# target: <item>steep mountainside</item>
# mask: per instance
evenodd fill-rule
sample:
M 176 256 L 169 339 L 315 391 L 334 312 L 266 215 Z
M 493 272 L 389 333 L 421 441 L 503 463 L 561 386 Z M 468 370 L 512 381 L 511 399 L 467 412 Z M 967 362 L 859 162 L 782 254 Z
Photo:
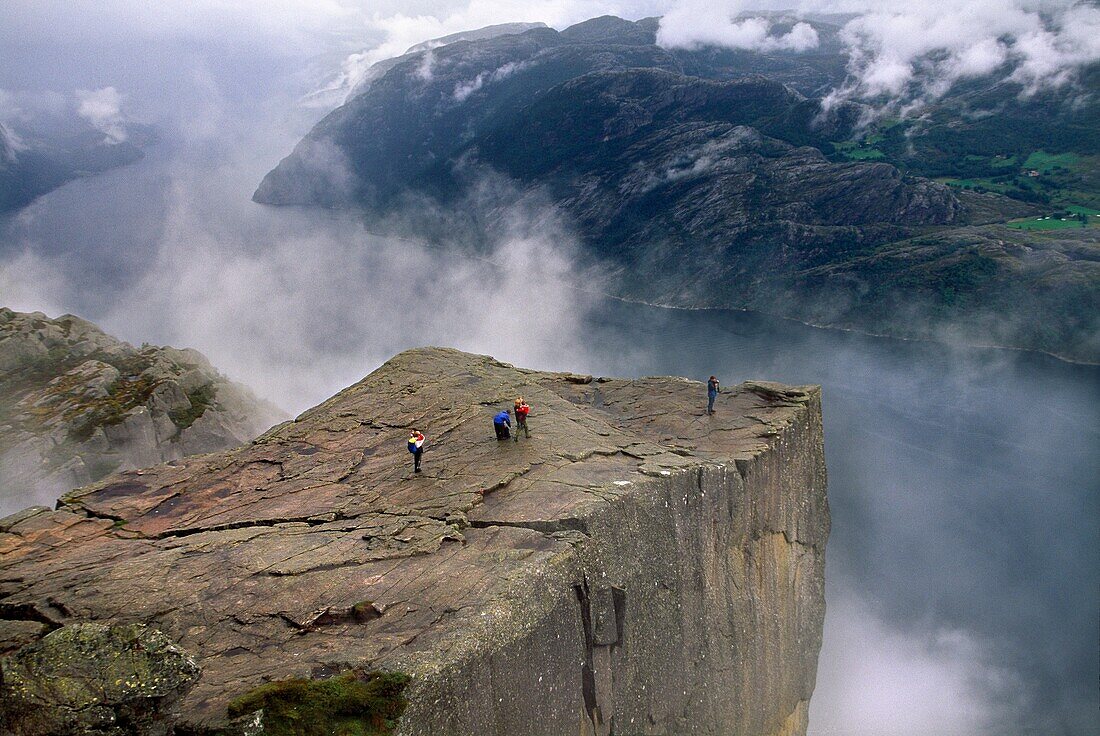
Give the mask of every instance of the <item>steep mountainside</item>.
M 1038 236 L 999 224 L 926 234 L 793 272 L 778 292 L 793 301 L 777 309 L 774 300 L 761 300 L 755 307 L 783 312 L 816 323 L 849 327 L 905 337 L 921 338 L 936 333 L 979 345 L 1024 345 L 1074 360 L 1097 362 L 1100 356 L 1100 227 L 1064 229 Z
M 823 625 L 825 548 L 829 527 L 819 388 L 748 382 L 723 392 L 714 416 L 704 414 L 705 385 L 680 378 L 610 379 L 522 370 L 489 358 L 441 348 L 402 352 L 365 379 L 242 448 L 137 472 L 120 473 L 65 496 L 57 510 L 35 508 L 0 521 L 0 720 L 15 734 L 76 733 L 92 719 L 129 718 L 131 734 L 284 734 L 307 722 L 316 733 L 428 735 L 691 734 L 746 736 L 805 734 Z M 491 417 L 520 393 L 532 403 L 531 436 L 514 443 L 494 440 Z M 413 427 L 427 434 L 422 473 L 414 475 L 404 441 Z
M 142 150 L 153 138 L 152 129 L 146 126 L 128 125 L 129 138 L 124 141 L 106 141 L 104 135 L 88 124 L 74 129 L 55 130 L 39 135 L 26 131 L 21 131 L 19 147 L 12 146 L 8 139 L 10 134 L 0 125 L 0 215 L 20 209 L 39 197 L 74 179 L 88 176 L 137 161 L 143 156 Z
M 198 351 L 146 346 L 137 349 L 106 334 L 93 325 L 69 314 L 53 320 L 40 313 L 23 314 L 0 308 L 0 503 L 9 510 L 34 502 L 47 502 L 64 492 L 120 469 L 130 469 L 230 447 L 246 442 L 283 417 L 281 411 L 257 399 L 244 387 L 224 379 Z
M 753 308 L 809 321 L 918 337 L 939 337 L 946 322 L 975 324 L 1013 301 L 993 299 L 1008 282 L 1036 297 L 993 338 L 997 344 L 1040 349 L 1083 360 L 1100 360 L 1100 317 L 1084 308 L 1100 299 L 1095 269 L 1100 253 L 1088 235 L 1067 235 L 1075 255 L 1062 259 L 1061 273 L 1074 283 L 1080 309 L 1062 299 L 1047 270 L 1031 268 L 1023 250 L 1011 249 L 943 289 L 938 272 L 906 269 L 913 238 L 934 237 L 942 246 L 962 245 L 973 226 L 1013 220 L 1010 240 L 1029 252 L 1060 253 L 1064 248 L 1019 218 L 1044 214 L 1041 208 L 1091 202 L 1088 161 L 1100 103 L 1069 88 L 1024 98 L 1012 84 L 960 85 L 915 121 L 883 120 L 864 128 L 865 106 L 848 103 L 824 110 L 820 97 L 843 81 L 844 60 L 835 23 L 816 22 L 821 44 L 811 53 L 665 49 L 656 44 L 657 20 L 630 22 L 605 16 L 558 32 L 546 27 L 409 54 L 325 119 L 262 181 L 253 198 L 259 203 L 358 208 L 386 223 L 388 215 L 428 237 L 447 239 L 446 227 L 457 219 L 476 231 L 497 226 L 511 198 L 544 197 L 566 214 L 584 243 L 583 255 L 608 277 L 601 288 L 616 295 L 679 306 Z M 1039 146 L 1035 135 L 1020 137 L 1013 132 L 1040 114 L 1048 151 L 998 151 L 1015 139 Z M 500 179 L 491 207 L 470 207 L 471 194 Z M 881 287 L 893 278 L 915 288 L 896 295 Z M 997 172 L 997 182 L 957 177 L 989 169 Z M 1090 224 L 1091 210 L 1076 208 L 1071 216 Z M 1031 325 L 1045 310 L 1054 324 Z M 1082 154 L 1051 154 L 1068 146 Z

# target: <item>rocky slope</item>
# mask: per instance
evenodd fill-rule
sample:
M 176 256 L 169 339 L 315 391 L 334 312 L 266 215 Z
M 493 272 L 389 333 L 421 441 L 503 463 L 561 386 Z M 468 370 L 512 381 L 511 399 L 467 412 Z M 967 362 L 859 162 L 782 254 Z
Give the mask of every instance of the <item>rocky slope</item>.
M 752 306 L 821 324 L 835 325 L 910 338 L 944 336 L 978 345 L 1023 345 L 1075 361 L 1100 362 L 1100 227 L 1058 230 L 1039 236 L 1002 226 L 992 225 L 929 233 L 824 263 L 809 265 L 792 273 L 771 298 L 759 300 Z
M 283 417 L 278 409 L 257 399 L 244 387 L 224 379 L 198 351 L 146 346 L 137 349 L 106 334 L 92 324 L 69 314 L 53 320 L 40 313 L 20 313 L 0 308 L 0 503 L 9 510 L 34 502 L 49 502 L 64 492 L 120 469 L 132 469 L 237 445 L 251 439 Z
M 18 148 L 10 143 L 11 133 L 0 124 L 0 215 L 19 210 L 41 196 L 75 179 L 89 176 L 137 161 L 144 155 L 143 150 L 155 139 L 153 130 L 150 126 L 127 125 L 128 139 L 121 141 L 110 140 L 85 121 L 67 119 L 61 124 L 54 120 L 31 122 L 31 129 L 20 129 Z M 40 122 L 42 129 L 33 128 Z
M 5 649 L 0 721 L 21 736 L 114 716 L 139 734 L 283 733 L 291 722 L 314 722 L 319 732 L 426 734 L 804 734 L 822 632 L 824 553 L 829 526 L 818 388 L 747 382 L 720 396 L 717 415 L 705 416 L 703 384 L 678 378 L 608 379 L 521 370 L 485 357 L 440 348 L 403 352 L 359 383 L 239 449 L 113 476 L 64 496 L 58 510 L 31 509 L 0 522 L 0 639 Z M 519 393 L 532 402 L 532 438 L 515 444 L 493 440 L 490 417 Z M 428 436 L 423 474 L 413 474 L 404 439 L 413 426 Z M 89 663 L 74 672 L 65 668 L 77 650 Z M 67 672 L 64 688 L 50 684 L 59 672 Z
M 821 324 L 927 338 L 967 333 L 1006 302 L 987 298 L 1012 279 L 1016 291 L 1045 296 L 1011 312 L 994 344 L 1043 350 L 1098 362 L 1096 318 L 1082 309 L 1068 310 L 1041 270 L 1006 258 L 943 289 L 936 273 L 905 268 L 913 238 L 1031 215 L 1037 205 L 989 193 L 966 192 L 913 174 L 960 175 L 978 166 L 971 159 L 1001 155 L 993 164 L 1028 156 L 1005 157 L 1032 120 L 1030 145 L 1088 152 L 1100 106 L 1087 96 L 1077 105 L 1073 86 L 1037 99 L 1017 100 L 1019 87 L 989 79 L 953 90 L 917 121 L 895 121 L 868 129 L 857 124 L 866 108 L 850 103 L 823 112 L 821 98 L 844 79 L 844 59 L 835 22 L 813 21 L 821 43 L 812 53 L 667 49 L 656 44 L 657 19 L 630 22 L 605 16 L 559 31 L 541 27 L 479 40 L 464 40 L 400 57 L 323 121 L 262 181 L 253 198 L 265 204 L 360 208 L 370 213 L 374 227 L 445 242 L 478 242 L 510 225 L 514 203 L 550 203 L 580 238 L 580 255 L 600 278 L 600 289 L 617 296 L 679 307 L 750 308 Z M 1100 292 L 1092 267 L 1100 254 L 1086 241 L 1084 257 L 1064 259 L 1063 269 L 1093 303 Z M 891 280 L 909 283 L 922 272 L 928 280 L 896 295 L 878 287 Z M 1033 251 L 1051 252 L 1044 235 L 1013 235 Z M 1058 316 L 1047 328 L 1035 329 L 1032 309 Z M 940 242 L 967 241 L 967 230 Z

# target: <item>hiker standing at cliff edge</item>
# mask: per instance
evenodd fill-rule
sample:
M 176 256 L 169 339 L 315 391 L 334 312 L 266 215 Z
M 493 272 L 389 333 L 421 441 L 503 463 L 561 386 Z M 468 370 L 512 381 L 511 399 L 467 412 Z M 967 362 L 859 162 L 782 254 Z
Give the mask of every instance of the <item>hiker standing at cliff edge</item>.
M 720 391 L 720 385 L 718 379 L 713 375 L 708 379 L 707 386 L 708 403 L 707 414 L 712 416 L 714 413 L 714 403 L 717 396 Z
M 421 473 L 421 460 L 425 438 L 424 434 L 413 428 L 408 439 L 408 450 L 413 455 L 414 463 L 414 473 Z
M 515 415 L 517 424 L 514 437 L 514 442 L 518 443 L 520 431 L 521 429 L 528 440 L 530 435 L 527 423 L 527 418 L 530 411 L 530 407 L 521 396 L 515 400 L 513 410 Z
M 493 421 L 494 428 L 497 440 L 505 440 L 509 439 L 511 422 L 509 411 L 506 409 L 494 416 Z

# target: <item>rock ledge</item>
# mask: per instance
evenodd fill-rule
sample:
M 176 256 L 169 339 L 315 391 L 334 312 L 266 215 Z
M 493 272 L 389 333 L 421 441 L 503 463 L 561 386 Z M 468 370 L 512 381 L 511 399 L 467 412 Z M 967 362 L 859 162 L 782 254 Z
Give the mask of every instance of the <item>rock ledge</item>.
M 404 352 L 355 385 L 241 448 L 115 475 L 64 496 L 55 512 L 40 507 L 0 522 L 0 642 L 13 662 L 50 631 L 78 623 L 141 624 L 162 632 L 202 668 L 197 681 L 167 715 L 178 733 L 263 732 L 263 713 L 230 724 L 229 704 L 268 682 L 384 671 L 410 676 L 398 734 L 802 734 L 814 684 L 824 611 L 824 549 L 829 529 L 818 388 L 746 383 L 720 396 L 717 415 L 705 416 L 703 385 L 677 378 L 579 380 L 576 375 L 534 372 L 454 350 L 427 348 Z M 490 418 L 520 393 L 532 403 L 531 439 L 514 443 L 493 440 Z M 412 426 L 429 436 L 422 475 L 414 475 L 403 440 Z M 12 694 L 0 691 L 0 707 L 9 707 Z

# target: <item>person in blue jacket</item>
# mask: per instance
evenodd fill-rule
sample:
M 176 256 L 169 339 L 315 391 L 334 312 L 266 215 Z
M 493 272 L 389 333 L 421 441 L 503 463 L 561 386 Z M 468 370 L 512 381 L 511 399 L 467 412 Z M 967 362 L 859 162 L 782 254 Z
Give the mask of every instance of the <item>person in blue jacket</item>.
M 720 387 L 718 379 L 712 375 L 707 382 L 708 405 L 707 412 L 708 415 L 713 415 L 714 411 L 714 403 L 718 394 L 720 391 Z
M 493 420 L 494 428 L 498 440 L 506 440 L 510 438 L 510 431 L 511 421 L 509 411 L 506 409 L 496 414 Z

